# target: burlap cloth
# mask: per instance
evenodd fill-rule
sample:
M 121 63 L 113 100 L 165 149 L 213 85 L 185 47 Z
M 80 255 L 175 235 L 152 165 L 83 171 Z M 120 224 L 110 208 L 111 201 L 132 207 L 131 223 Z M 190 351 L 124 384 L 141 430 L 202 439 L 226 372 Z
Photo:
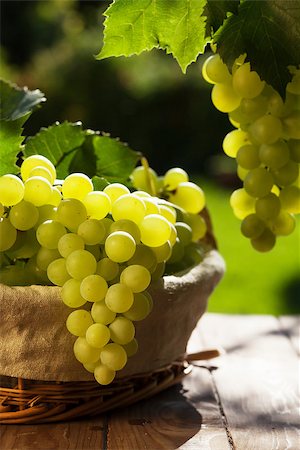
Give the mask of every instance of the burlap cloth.
M 58 287 L 42 286 L 10 287 L 0 284 L 0 375 L 48 381 L 86 381 L 93 380 L 93 375 L 86 371 L 73 355 L 73 344 L 76 338 L 67 331 L 65 324 L 66 319 L 71 310 L 62 303 Z M 224 261 L 216 250 L 210 250 L 200 265 L 179 276 L 166 276 L 151 287 L 154 303 L 153 311 L 144 321 L 136 323 L 136 335 L 139 345 L 139 352 L 129 360 L 125 368 L 117 374 L 120 377 L 147 372 L 163 366 L 184 355 L 187 343 L 192 331 L 206 308 L 208 297 L 224 273 Z

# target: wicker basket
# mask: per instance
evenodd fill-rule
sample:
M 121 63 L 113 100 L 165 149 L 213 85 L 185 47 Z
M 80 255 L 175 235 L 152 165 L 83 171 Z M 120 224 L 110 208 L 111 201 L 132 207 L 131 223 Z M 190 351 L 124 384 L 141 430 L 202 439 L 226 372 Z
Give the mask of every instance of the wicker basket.
M 144 321 L 136 323 L 136 336 L 139 343 L 139 352 L 129 359 L 124 369 L 118 373 L 116 380 L 109 386 L 103 387 L 94 381 L 93 375 L 83 369 L 74 357 L 72 348 L 75 338 L 68 333 L 65 326 L 65 320 L 70 311 L 62 304 L 59 294 L 59 288 L 48 286 L 11 287 L 0 285 L 0 312 L 2 325 L 0 331 L 0 423 L 40 423 L 60 421 L 101 413 L 148 397 L 181 380 L 191 369 L 186 353 L 187 343 L 192 332 L 206 308 L 209 296 L 224 273 L 224 261 L 211 244 L 202 263 L 187 272 L 165 277 L 150 287 L 154 302 L 153 311 Z M 194 357 L 198 359 L 213 356 L 205 353 Z

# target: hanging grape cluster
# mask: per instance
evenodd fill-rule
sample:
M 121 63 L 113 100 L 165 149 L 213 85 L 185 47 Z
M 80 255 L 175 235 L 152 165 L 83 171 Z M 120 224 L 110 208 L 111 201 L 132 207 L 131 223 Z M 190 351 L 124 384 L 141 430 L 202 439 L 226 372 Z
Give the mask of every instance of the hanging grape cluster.
M 135 335 L 135 322 L 145 319 L 152 310 L 153 302 L 147 289 L 151 283 L 165 275 L 194 266 L 202 260 L 203 248 L 198 242 L 206 233 L 206 223 L 199 214 L 205 205 L 204 193 L 198 186 L 188 180 L 188 175 L 181 168 L 170 169 L 161 180 L 149 166 L 139 166 L 132 173 L 132 182 L 137 190 L 132 193 L 125 185 L 118 183 L 108 184 L 103 191 L 94 190 L 91 179 L 82 173 L 74 173 L 60 181 L 56 181 L 56 170 L 52 163 L 43 156 L 33 155 L 23 161 L 20 176 L 8 174 L 0 177 L 0 251 L 1 263 L 0 282 L 9 285 L 51 284 L 61 287 L 61 298 L 64 304 L 73 310 L 67 318 L 66 325 L 69 332 L 76 337 L 74 345 L 74 355 L 87 371 L 93 373 L 98 383 L 106 385 L 112 382 L 117 372 L 125 366 L 128 358 L 137 352 L 138 344 Z M 164 193 L 165 200 L 156 196 L 159 192 Z
M 243 183 L 243 187 L 233 192 L 230 201 L 235 215 L 241 220 L 241 233 L 250 240 L 253 247 L 257 250 L 263 252 L 269 251 L 274 247 L 277 236 L 289 235 L 295 228 L 294 214 L 300 214 L 300 181 L 299 174 L 300 152 L 300 70 L 291 69 L 293 76 L 292 81 L 287 85 L 285 100 L 270 86 L 260 79 L 259 75 L 250 69 L 250 63 L 245 62 L 245 54 L 235 61 L 231 74 L 217 53 L 205 61 L 202 72 L 205 80 L 214 85 L 212 92 L 212 102 L 217 109 L 228 114 L 230 122 L 236 129 L 228 133 L 223 142 L 223 150 L 229 157 L 236 158 L 238 175 Z

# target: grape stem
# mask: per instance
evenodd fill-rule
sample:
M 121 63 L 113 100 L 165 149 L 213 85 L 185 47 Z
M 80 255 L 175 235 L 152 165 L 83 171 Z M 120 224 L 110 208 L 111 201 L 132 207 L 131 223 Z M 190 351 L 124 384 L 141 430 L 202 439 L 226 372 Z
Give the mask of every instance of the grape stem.
M 153 179 L 151 178 L 150 173 L 150 169 L 148 161 L 143 155 L 141 158 L 141 163 L 144 168 L 145 172 L 147 187 L 149 190 L 151 195 L 155 197 L 156 195 L 156 190 Z

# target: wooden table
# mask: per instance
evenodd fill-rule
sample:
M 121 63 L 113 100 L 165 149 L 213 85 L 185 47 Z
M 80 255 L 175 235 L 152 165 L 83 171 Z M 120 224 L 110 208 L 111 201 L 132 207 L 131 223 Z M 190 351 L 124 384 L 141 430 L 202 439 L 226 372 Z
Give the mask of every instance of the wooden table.
M 171 388 L 151 399 L 101 417 L 75 422 L 49 425 L 1 426 L 0 450 L 93 449 L 127 450 L 188 449 L 203 450 L 207 449 L 218 450 L 234 449 L 239 450 L 296 450 L 300 450 L 299 411 L 299 335 L 300 317 L 294 316 L 276 318 L 271 316 L 247 316 L 206 314 L 201 320 L 189 343 L 189 351 L 222 346 L 226 353 L 215 360 L 196 363 L 191 375 L 187 376 L 182 383 Z

